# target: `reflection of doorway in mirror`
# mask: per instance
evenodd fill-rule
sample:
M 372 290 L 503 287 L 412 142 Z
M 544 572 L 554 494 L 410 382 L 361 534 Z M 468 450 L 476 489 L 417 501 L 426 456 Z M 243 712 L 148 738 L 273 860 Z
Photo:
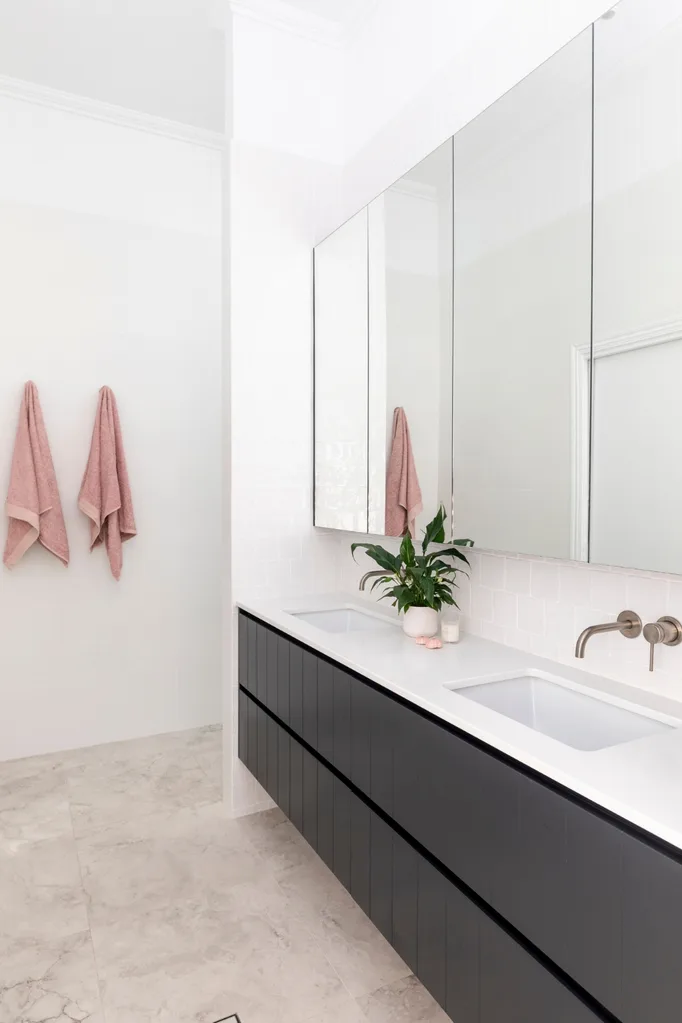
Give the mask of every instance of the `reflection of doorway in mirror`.
M 591 563 L 682 573 L 682 469 L 675 454 L 682 427 L 682 403 L 679 392 L 682 375 L 682 321 L 675 321 L 595 343 L 593 367 L 593 438 L 589 551 Z M 590 469 L 584 462 L 580 467 L 584 486 Z

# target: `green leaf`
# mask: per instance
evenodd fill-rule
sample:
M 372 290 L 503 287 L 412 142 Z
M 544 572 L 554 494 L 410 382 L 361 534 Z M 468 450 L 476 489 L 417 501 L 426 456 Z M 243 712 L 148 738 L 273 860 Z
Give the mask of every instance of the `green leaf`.
M 456 547 L 448 547 L 450 548 L 442 549 L 434 553 L 430 556 L 439 558 L 448 557 L 454 557 L 469 565 L 469 562 L 466 556 Z
M 413 542 L 409 532 L 405 534 L 405 535 L 401 544 L 400 551 L 400 555 L 406 567 L 407 566 L 415 565 L 415 554 Z
M 396 557 L 382 547 L 374 544 L 356 542 L 351 545 L 351 552 L 355 560 L 355 551 L 359 548 L 365 549 L 367 556 L 382 568 L 392 573 L 398 573 L 400 569 L 401 564 Z
M 422 543 L 422 550 L 425 554 L 429 545 L 435 542 L 440 543 L 445 543 L 444 525 L 446 517 L 445 507 L 441 505 L 433 520 L 426 526 Z

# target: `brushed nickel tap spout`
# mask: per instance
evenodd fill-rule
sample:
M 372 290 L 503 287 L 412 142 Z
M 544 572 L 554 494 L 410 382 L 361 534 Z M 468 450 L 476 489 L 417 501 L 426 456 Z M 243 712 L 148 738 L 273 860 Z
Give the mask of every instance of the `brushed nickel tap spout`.
M 377 577 L 390 575 L 390 572 L 383 570 L 372 570 L 374 571 L 369 571 L 363 575 L 360 581 L 359 586 L 359 591 L 364 591 L 367 581 L 372 578 Z
M 642 625 L 641 618 L 633 611 L 625 610 L 619 614 L 616 622 L 598 624 L 585 628 L 579 637 L 576 644 L 575 653 L 575 658 L 585 658 L 585 648 L 589 639 L 594 635 L 618 631 L 626 638 L 636 638 L 642 633 Z

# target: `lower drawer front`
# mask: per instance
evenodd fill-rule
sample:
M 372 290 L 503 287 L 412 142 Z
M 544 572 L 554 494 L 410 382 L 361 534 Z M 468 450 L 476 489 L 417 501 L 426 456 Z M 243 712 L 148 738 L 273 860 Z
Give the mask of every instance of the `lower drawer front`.
M 266 779 L 270 793 L 293 823 L 456 1023 L 594 1023 L 601 1018 L 461 892 L 443 873 L 339 778 L 241 691 L 239 721 L 239 756 L 259 779 Z

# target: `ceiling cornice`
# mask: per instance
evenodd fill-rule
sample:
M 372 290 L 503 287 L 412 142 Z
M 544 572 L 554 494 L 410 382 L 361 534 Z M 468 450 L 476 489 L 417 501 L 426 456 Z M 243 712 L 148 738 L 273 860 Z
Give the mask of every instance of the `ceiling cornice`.
M 23 101 L 88 117 L 114 124 L 214 149 L 224 149 L 227 143 L 226 136 L 218 132 L 171 120 L 143 112 L 111 104 L 84 96 L 65 92 L 25 80 L 0 75 L 0 95 Z
M 335 47 L 344 47 L 350 44 L 359 33 L 378 4 L 379 0 L 366 0 L 361 17 L 357 18 L 354 24 L 350 25 L 302 10 L 282 0 L 227 0 L 228 5 L 233 14 L 251 19 L 282 31 L 325 45 Z

